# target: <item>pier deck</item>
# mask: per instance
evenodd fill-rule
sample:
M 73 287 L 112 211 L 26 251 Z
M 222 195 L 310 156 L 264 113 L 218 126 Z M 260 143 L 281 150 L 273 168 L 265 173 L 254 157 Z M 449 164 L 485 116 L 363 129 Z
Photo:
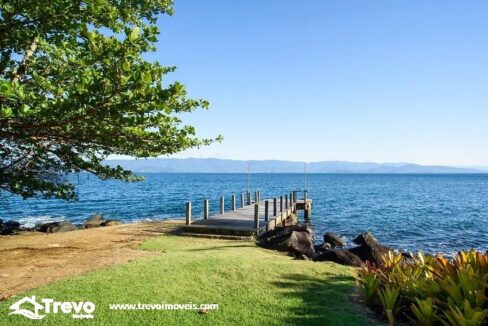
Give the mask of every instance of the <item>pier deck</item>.
M 264 200 L 260 200 L 247 205 L 243 205 L 239 208 L 210 216 L 206 213 L 207 218 L 191 221 L 191 204 L 187 206 L 187 215 L 186 224 L 183 228 L 184 234 L 195 236 L 206 236 L 226 238 L 256 238 L 268 231 L 273 229 L 278 226 L 295 221 L 295 215 L 298 210 L 305 210 L 305 217 L 310 216 L 310 212 L 312 203 L 310 199 L 299 200 L 291 196 L 288 198 L 282 197 Z M 233 201 L 235 207 L 235 196 Z

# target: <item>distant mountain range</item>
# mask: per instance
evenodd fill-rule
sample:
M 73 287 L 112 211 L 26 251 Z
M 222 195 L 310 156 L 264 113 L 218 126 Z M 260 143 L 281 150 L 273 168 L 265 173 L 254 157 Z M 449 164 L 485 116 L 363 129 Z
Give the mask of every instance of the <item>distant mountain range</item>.
M 255 160 L 249 161 L 207 158 L 189 158 L 185 159 L 163 158 L 157 159 L 121 160 L 108 160 L 105 162 L 111 166 L 120 165 L 125 168 L 140 173 L 160 172 L 173 173 L 247 173 L 249 163 L 251 173 L 304 173 L 304 163 L 300 162 L 273 160 Z M 307 163 L 307 173 L 314 173 L 425 173 L 488 173 L 488 168 L 468 168 L 441 166 L 427 166 L 408 163 L 377 163 L 357 162 L 335 161 L 324 161 L 322 162 L 313 162 Z

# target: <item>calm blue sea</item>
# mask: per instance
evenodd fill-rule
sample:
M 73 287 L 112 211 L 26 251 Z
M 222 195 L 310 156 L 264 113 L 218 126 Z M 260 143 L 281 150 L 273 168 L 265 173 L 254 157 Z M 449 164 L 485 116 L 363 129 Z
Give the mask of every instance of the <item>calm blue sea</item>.
M 372 231 L 382 242 L 404 250 L 451 253 L 460 249 L 475 248 L 481 250 L 488 250 L 488 175 L 396 175 L 338 174 L 308 174 L 309 197 L 314 200 L 312 225 L 318 239 L 326 230 L 341 234 L 349 240 L 360 232 L 367 230 Z M 230 194 L 245 192 L 248 188 L 248 176 L 244 174 L 146 174 L 146 182 L 126 183 L 118 181 L 101 181 L 86 174 L 73 177 L 79 192 L 79 201 L 69 203 L 57 200 L 23 200 L 3 197 L 0 201 L 0 218 L 17 220 L 29 227 L 37 223 L 63 219 L 81 223 L 92 213 L 99 212 L 110 218 L 131 222 L 176 218 L 184 215 L 184 204 L 187 199 L 193 202 L 195 216 L 201 215 L 203 198 L 209 197 L 212 212 L 217 210 L 219 197 L 225 195 L 230 206 Z M 300 174 L 252 174 L 249 181 L 251 191 L 260 190 L 263 198 L 286 194 L 292 189 L 304 189 L 304 176 Z

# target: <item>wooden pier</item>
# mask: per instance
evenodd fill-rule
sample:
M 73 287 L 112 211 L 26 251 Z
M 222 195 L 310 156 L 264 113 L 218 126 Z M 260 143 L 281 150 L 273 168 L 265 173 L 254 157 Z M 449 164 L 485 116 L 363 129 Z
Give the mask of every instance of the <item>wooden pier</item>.
M 219 214 L 209 216 L 209 202 L 206 198 L 203 203 L 203 218 L 194 220 L 192 214 L 192 202 L 186 202 L 186 224 L 183 228 L 182 234 L 192 236 L 200 236 L 226 238 L 234 239 L 257 238 L 266 232 L 272 230 L 278 226 L 282 226 L 288 224 L 296 223 L 296 214 L 298 210 L 304 210 L 305 218 L 310 218 L 311 214 L 312 200 L 307 198 L 306 191 L 303 199 L 297 199 L 297 190 L 287 194 L 268 199 L 262 200 L 260 192 L 255 192 L 253 197 L 250 192 L 240 194 L 239 203 L 235 195 L 230 195 L 231 207 L 230 211 L 225 211 L 225 197 L 220 198 Z

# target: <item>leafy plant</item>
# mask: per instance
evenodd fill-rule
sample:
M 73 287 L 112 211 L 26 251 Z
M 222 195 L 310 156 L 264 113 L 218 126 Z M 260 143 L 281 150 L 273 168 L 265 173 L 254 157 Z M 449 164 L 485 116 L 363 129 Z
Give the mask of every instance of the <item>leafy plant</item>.
M 384 263 L 382 267 L 364 266 L 358 274 L 358 283 L 366 303 L 377 311 L 383 311 L 390 324 L 403 320 L 419 325 L 488 325 L 488 254 L 472 250 L 467 252 L 461 251 L 451 259 L 440 256 L 425 255 L 420 253 L 412 257 L 407 258 L 400 254 L 389 253 L 383 257 Z
M 447 321 L 442 320 L 443 325 L 460 326 L 472 326 L 481 325 L 485 319 L 488 313 L 487 309 L 482 310 L 478 308 L 473 309 L 466 299 L 462 309 L 456 306 L 449 306 L 448 310 L 444 313 Z
M 430 326 L 434 325 L 437 318 L 437 313 L 433 303 L 433 298 L 428 298 L 424 300 L 419 300 L 421 299 L 416 298 L 416 304 L 411 303 L 411 309 L 416 318 L 416 324 L 423 326 Z
M 387 284 L 384 289 L 379 292 L 379 297 L 387 317 L 390 325 L 395 325 L 395 316 L 398 311 L 398 304 L 400 292 L 398 289 Z
M 377 291 L 377 290 L 380 284 L 380 280 L 376 274 L 375 275 L 374 273 L 365 275 L 361 278 L 360 285 L 360 289 L 363 296 L 366 301 L 366 302 L 370 302 L 375 298 Z

